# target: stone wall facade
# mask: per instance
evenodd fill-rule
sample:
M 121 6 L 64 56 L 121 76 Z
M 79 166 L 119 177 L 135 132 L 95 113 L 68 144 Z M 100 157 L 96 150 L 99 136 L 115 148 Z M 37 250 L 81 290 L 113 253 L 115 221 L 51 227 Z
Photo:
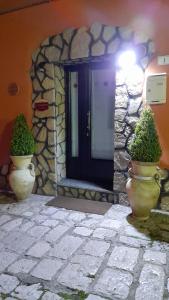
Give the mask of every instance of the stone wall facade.
M 65 159 L 65 99 L 64 76 L 63 66 L 67 64 L 75 64 L 81 62 L 90 62 L 107 60 L 111 62 L 111 60 L 115 61 L 120 51 L 130 48 L 137 49 L 138 57 L 137 71 L 139 75 L 134 78 L 127 77 L 117 66 L 116 73 L 115 107 L 114 126 L 114 144 L 115 148 L 114 155 L 114 173 L 111 178 L 115 177 L 113 191 L 119 198 L 119 203 L 124 203 L 127 201 L 125 191 L 125 185 L 127 173 L 128 157 L 127 146 L 140 113 L 142 104 L 142 91 L 144 79 L 144 71 L 154 52 L 154 46 L 152 41 L 144 35 L 140 35 L 129 28 L 107 26 L 99 23 L 95 23 L 89 28 L 84 27 L 79 29 L 67 29 L 63 33 L 47 38 L 35 52 L 32 57 L 33 61 L 31 73 L 33 92 L 33 96 L 32 100 L 33 104 L 33 132 L 37 144 L 37 148 L 34 160 L 37 176 L 35 190 L 38 194 L 55 194 L 58 181 L 66 176 Z M 49 104 L 49 109 L 44 112 L 36 110 L 36 103 L 42 99 L 47 100 Z
M 115 113 L 112 117 L 114 121 L 114 133 L 112 132 L 114 139 L 114 170 L 112 175 L 113 181 L 113 191 L 117 200 L 116 203 L 127 204 L 127 199 L 125 189 L 128 161 L 129 157 L 127 149 L 129 140 L 130 140 L 136 123 L 139 117 L 142 107 L 142 93 L 144 78 L 144 72 L 154 52 L 154 43 L 143 33 L 133 32 L 129 27 L 117 27 L 109 26 L 98 23 L 95 23 L 89 28 L 84 27 L 77 29 L 70 28 L 61 33 L 51 37 L 47 38 L 33 54 L 32 59 L 31 77 L 32 81 L 32 101 L 33 117 L 32 121 L 33 127 L 33 133 L 37 144 L 34 162 L 36 169 L 36 180 L 34 192 L 39 194 L 56 195 L 57 183 L 66 176 L 66 167 L 65 163 L 66 159 L 65 126 L 65 94 L 64 65 L 84 62 L 105 61 L 116 61 L 120 52 L 131 48 L 135 50 L 138 58 L 137 63 L 137 76 L 132 76 L 132 72 L 126 74 L 116 66 L 115 108 Z M 36 110 L 37 102 L 48 102 L 48 109 L 43 111 Z

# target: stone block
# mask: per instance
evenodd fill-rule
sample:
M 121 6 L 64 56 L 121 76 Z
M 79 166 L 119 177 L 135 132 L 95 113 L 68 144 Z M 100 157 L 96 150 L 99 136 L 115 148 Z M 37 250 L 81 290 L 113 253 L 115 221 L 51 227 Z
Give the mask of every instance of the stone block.
M 23 299 L 28 300 L 38 300 L 43 293 L 41 284 L 39 282 L 38 284 L 26 285 L 22 285 L 18 286 L 12 294 L 12 296 L 16 297 L 23 300 Z
M 8 266 L 8 271 L 15 274 L 20 273 L 29 273 L 32 268 L 37 264 L 37 262 L 29 259 L 21 259 L 19 260 L 14 263 L 9 267 Z
M 156 251 L 146 250 L 143 257 L 144 261 L 156 264 L 166 264 L 166 253 L 160 252 L 161 251 Z
M 121 170 L 126 170 L 129 164 L 130 158 L 129 153 L 128 155 L 127 151 L 125 151 L 115 150 L 114 153 L 114 168 L 116 171 Z
M 104 257 L 106 253 L 110 246 L 110 244 L 104 241 L 92 240 L 90 240 L 83 248 L 84 253 L 92 256 L 99 257 Z
M 3 239 L 3 242 L 6 248 L 10 250 L 14 251 L 18 253 L 22 253 L 26 251 L 29 247 L 31 247 L 34 242 L 36 241 L 35 238 L 29 236 L 29 235 L 22 232 L 12 231 Z
M 119 230 L 122 226 L 122 222 L 118 220 L 117 220 L 106 219 L 102 221 L 99 225 L 101 227 L 110 229 Z
M 94 39 L 94 40 L 98 39 L 101 34 L 102 29 L 103 25 L 97 22 L 95 22 L 95 24 L 94 22 L 90 28 L 90 31 Z
M 66 235 L 66 236 L 62 238 L 60 242 L 55 245 L 54 248 L 50 251 L 49 255 L 55 257 L 63 259 L 68 259 L 82 244 L 84 240 L 79 237 L 69 236 L 71 235 Z
M 111 240 L 116 236 L 116 232 L 114 230 L 106 228 L 98 228 L 96 229 L 95 229 L 93 233 L 93 237 L 96 238 L 106 240 Z
M 76 255 L 72 257 L 71 261 L 73 264 L 77 264 L 80 265 L 80 271 L 84 274 L 89 277 L 94 277 L 98 270 L 103 260 L 103 258 L 91 256 L 92 255 L 87 255 L 79 254 L 81 255 Z
M 51 47 L 47 47 L 45 51 L 45 55 L 49 62 L 58 62 L 60 58 L 60 55 L 61 53 L 59 49 L 53 46 L 49 46 Z
M 69 44 L 73 35 L 75 31 L 75 29 L 73 28 L 67 28 L 69 29 L 65 29 L 63 32 L 63 39 Z
M 107 53 L 110 54 L 115 54 L 118 50 L 120 46 L 120 39 L 118 38 L 116 38 L 108 44 L 108 46 Z
M 126 192 L 126 184 L 127 180 L 123 173 L 117 172 L 115 172 L 114 175 L 114 191 L 122 192 Z
M 39 239 L 43 236 L 49 231 L 49 227 L 38 225 L 36 226 L 35 226 L 30 229 L 29 234 L 37 239 Z
M 146 299 L 151 300 L 161 300 L 163 299 L 164 289 L 164 282 L 165 276 L 163 268 L 160 266 L 150 264 L 146 264 L 143 268 L 139 279 L 139 286 L 136 291 L 135 299 L 138 300 L 142 300 Z
M 94 231 L 85 227 L 76 227 L 74 231 L 72 231 L 76 234 L 83 236 L 90 236 L 92 233 Z
M 44 241 L 40 241 L 38 242 L 29 249 L 27 253 L 28 256 L 31 256 L 39 258 L 43 256 L 45 253 L 49 251 L 51 247 L 50 248 L 50 244 Z
M 86 291 L 91 283 L 92 283 L 92 279 L 87 276 L 85 276 L 81 270 L 81 269 L 80 265 L 76 264 L 68 264 L 68 266 L 63 270 L 58 278 L 58 282 L 63 285 L 72 289 L 76 289 Z M 70 275 L 71 273 L 71 277 Z
M 63 225 L 58 225 L 57 227 L 53 229 L 48 233 L 46 234 L 45 239 L 50 242 L 55 242 L 67 231 L 68 231 L 70 227 Z
M 133 271 L 135 266 L 136 265 L 139 253 L 139 250 L 134 248 L 130 248 L 125 246 L 115 246 L 110 257 L 108 261 L 108 266 L 110 267 L 114 267 L 125 270 L 129 271 Z
M 46 280 L 51 280 L 53 277 L 58 271 L 62 266 L 63 265 L 63 261 L 62 263 L 61 260 L 44 259 L 40 261 L 40 262 L 34 269 L 31 273 L 32 276 Z
M 103 38 L 105 42 L 107 42 L 113 38 L 116 34 L 116 27 L 110 26 L 105 26 L 103 32 Z
M 18 218 L 20 219 L 16 219 L 4 224 L 5 225 L 1 226 L 1 229 L 7 231 L 11 231 L 22 224 L 23 220 L 24 219 Z
M 62 298 L 56 294 L 55 294 L 51 292 L 48 291 L 46 292 L 45 293 L 42 297 L 41 300 L 61 300 L 64 298 Z
M 5 223 L 6 223 L 11 220 L 11 216 L 7 215 L 1 215 L 0 218 L 0 226 L 4 224 Z
M 0 296 L 2 292 L 4 294 L 9 294 L 11 292 L 19 285 L 19 281 L 16 277 L 5 274 L 1 274 L 0 277 Z
M 99 42 L 94 43 L 92 47 L 91 52 L 92 56 L 97 56 L 104 55 L 105 51 L 106 48 L 104 43 L 101 41 L 97 41 Z
M 71 59 L 84 58 L 89 56 L 89 47 L 91 39 L 90 35 L 87 32 L 87 28 L 83 27 L 85 28 L 80 28 L 77 32 L 72 41 L 71 48 L 71 54 L 70 52 Z
M 126 299 L 129 293 L 129 288 L 131 285 L 133 280 L 133 276 L 129 273 L 125 271 L 107 268 L 102 272 L 102 273 L 94 287 L 94 291 L 104 296 L 109 297 L 113 300 L 113 297 L 120 299 Z

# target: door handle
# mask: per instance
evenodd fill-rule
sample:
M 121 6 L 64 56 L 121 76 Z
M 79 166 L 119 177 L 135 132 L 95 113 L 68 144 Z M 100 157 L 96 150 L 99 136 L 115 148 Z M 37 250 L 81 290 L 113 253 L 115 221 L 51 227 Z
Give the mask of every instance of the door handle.
M 87 113 L 87 134 L 85 135 L 89 136 L 90 135 L 91 125 L 91 114 L 89 110 Z

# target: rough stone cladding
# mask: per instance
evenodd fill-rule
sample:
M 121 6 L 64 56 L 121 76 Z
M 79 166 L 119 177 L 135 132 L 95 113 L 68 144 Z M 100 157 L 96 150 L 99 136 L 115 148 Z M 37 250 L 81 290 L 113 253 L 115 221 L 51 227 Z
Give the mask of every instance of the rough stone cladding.
M 116 66 L 115 109 L 113 118 L 114 122 L 114 132 L 112 131 L 114 139 L 114 174 L 111 175 L 114 180 L 113 189 L 117 203 L 124 204 L 128 203 L 125 191 L 125 186 L 127 174 L 127 169 L 129 156 L 127 150 L 128 143 L 132 136 L 134 127 L 139 117 L 142 107 L 142 93 L 144 78 L 144 72 L 154 52 L 154 45 L 150 38 L 143 33 L 133 32 L 129 27 L 117 27 L 109 26 L 98 23 L 94 23 L 90 28 L 83 27 L 78 29 L 70 28 L 61 33 L 46 39 L 32 55 L 32 65 L 31 72 L 32 86 L 33 132 L 37 146 L 34 158 L 34 162 L 36 169 L 36 181 L 34 191 L 35 193 L 49 195 L 56 195 L 57 183 L 66 176 L 65 159 L 65 106 L 64 65 L 73 63 L 109 60 L 114 62 L 121 51 L 130 48 L 134 48 L 138 54 L 138 59 L 137 66 L 139 75 L 133 78 L 125 74 Z M 35 110 L 35 103 L 42 99 L 47 100 L 49 105 L 48 110 L 42 111 Z M 112 95 L 112 102 L 114 100 Z
M 135 33 L 128 27 L 114 27 L 96 23 L 89 28 L 84 27 L 77 29 L 69 28 L 60 34 L 47 38 L 33 54 L 32 58 L 33 62 L 31 72 L 33 92 L 32 100 L 33 112 L 33 131 L 37 144 L 37 148 L 34 160 L 36 168 L 36 180 L 35 191 L 39 194 L 55 194 L 57 183 L 66 176 L 65 159 L 65 99 L 64 76 L 63 65 L 88 61 L 115 60 L 116 56 L 124 49 L 133 47 L 138 50 L 139 54 L 138 68 L 139 76 L 133 79 L 123 74 L 117 67 L 116 74 L 115 107 L 114 122 L 114 144 L 115 148 L 114 155 L 114 183 L 113 192 L 119 196 L 119 203 L 126 203 L 125 185 L 127 173 L 128 158 L 127 147 L 129 141 L 132 135 L 134 127 L 139 117 L 142 105 L 142 91 L 144 79 L 144 71 L 154 52 L 154 46 L 152 41 L 146 35 Z M 39 111 L 34 109 L 36 102 L 40 99 L 44 99 L 48 101 L 50 108 L 46 111 Z

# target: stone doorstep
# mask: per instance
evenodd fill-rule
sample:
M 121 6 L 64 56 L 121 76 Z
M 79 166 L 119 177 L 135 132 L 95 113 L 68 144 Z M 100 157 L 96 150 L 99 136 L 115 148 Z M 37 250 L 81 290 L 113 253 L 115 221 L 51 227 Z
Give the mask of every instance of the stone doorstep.
M 58 195 L 63 196 L 77 198 L 85 199 L 90 200 L 114 203 L 114 197 L 113 192 L 107 189 L 101 187 L 93 183 L 79 180 L 65 178 L 60 181 L 57 186 L 57 191 Z

